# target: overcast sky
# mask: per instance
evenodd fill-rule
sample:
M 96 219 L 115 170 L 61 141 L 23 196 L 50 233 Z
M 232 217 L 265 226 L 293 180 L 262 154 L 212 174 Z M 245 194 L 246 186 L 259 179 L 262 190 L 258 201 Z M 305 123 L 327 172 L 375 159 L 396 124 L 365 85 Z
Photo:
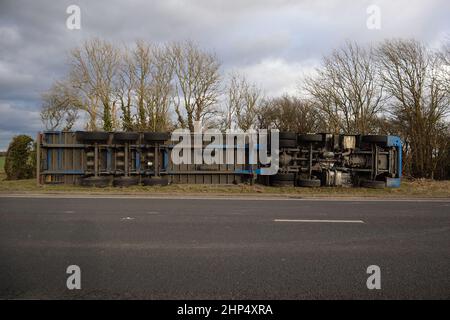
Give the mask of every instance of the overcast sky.
M 251 80 L 262 87 L 266 95 L 279 95 L 285 92 L 295 94 L 302 74 L 308 74 L 320 63 L 320 59 L 334 48 L 341 46 L 346 39 L 366 43 L 375 43 L 383 39 L 397 37 L 418 39 L 433 47 L 438 46 L 442 40 L 450 34 L 450 0 L 372 0 L 368 1 L 294 0 L 178 0 L 76 1 L 37 0 L 33 1 L 0 0 L 0 150 L 5 150 L 12 136 L 21 133 L 34 135 L 43 129 L 39 118 L 40 94 L 48 88 L 54 80 L 59 79 L 67 70 L 67 52 L 88 38 L 97 37 L 121 44 L 130 44 L 140 39 L 152 42 L 162 42 L 191 39 L 206 49 L 214 50 L 220 59 L 224 73 L 234 70 L 242 72 Z M 70 30 L 66 27 L 67 7 L 74 4 L 81 8 L 81 30 Z M 381 15 L 381 29 L 371 29 L 367 28 L 367 8 L 372 5 L 378 5 Z

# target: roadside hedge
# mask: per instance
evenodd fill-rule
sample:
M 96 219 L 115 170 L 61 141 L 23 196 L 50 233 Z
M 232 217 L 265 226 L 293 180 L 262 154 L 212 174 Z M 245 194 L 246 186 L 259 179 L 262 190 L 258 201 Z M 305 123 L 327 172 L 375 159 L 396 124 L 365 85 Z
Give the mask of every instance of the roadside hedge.
M 36 161 L 36 150 L 34 140 L 30 136 L 26 135 L 19 135 L 14 137 L 9 145 L 6 155 L 5 164 L 4 169 L 8 180 L 12 180 L 29 179 L 35 177 Z

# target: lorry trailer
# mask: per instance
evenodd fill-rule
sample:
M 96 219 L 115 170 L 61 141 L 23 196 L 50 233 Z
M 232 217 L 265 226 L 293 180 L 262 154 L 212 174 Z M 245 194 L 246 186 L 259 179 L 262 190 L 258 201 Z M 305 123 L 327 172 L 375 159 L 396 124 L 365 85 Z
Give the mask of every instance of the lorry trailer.
M 279 187 L 291 186 L 304 187 L 368 187 L 372 188 L 399 187 L 402 174 L 402 144 L 399 137 L 388 135 L 357 135 L 322 133 L 310 134 L 290 132 L 278 132 L 278 171 L 270 175 L 261 173 L 267 165 L 249 162 L 251 151 L 247 141 L 240 146 L 236 140 L 231 148 L 244 150 L 244 160 L 231 163 L 186 163 L 175 163 L 172 158 L 177 141 L 171 140 L 171 134 L 164 132 L 45 131 L 37 135 L 37 180 L 39 184 L 73 184 L 102 187 L 108 186 L 155 185 L 165 185 L 173 183 L 190 184 L 224 184 L 257 183 Z M 262 145 L 260 134 L 256 133 L 258 141 L 257 147 Z M 267 140 L 268 150 L 273 143 L 269 136 Z M 218 145 L 214 148 L 230 148 L 230 145 Z M 197 151 L 192 147 L 192 154 Z M 203 146 L 209 143 L 202 142 Z

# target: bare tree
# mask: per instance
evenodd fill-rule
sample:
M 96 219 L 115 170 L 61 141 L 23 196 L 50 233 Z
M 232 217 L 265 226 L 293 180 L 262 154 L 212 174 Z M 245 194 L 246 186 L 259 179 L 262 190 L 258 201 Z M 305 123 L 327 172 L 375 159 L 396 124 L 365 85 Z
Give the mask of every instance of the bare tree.
M 412 175 L 419 177 L 432 177 L 440 158 L 439 152 L 444 148 L 441 143 L 441 137 L 446 136 L 444 120 L 449 111 L 448 98 L 448 92 L 442 80 L 442 61 L 435 53 L 430 51 L 422 44 L 413 40 L 387 40 L 378 48 L 378 58 L 380 73 L 385 83 L 386 89 L 390 96 L 390 113 L 397 122 L 401 124 L 401 133 L 405 141 L 406 149 L 406 162 L 411 168 Z
M 317 69 L 317 75 L 306 79 L 305 89 L 311 96 L 326 118 L 328 123 L 328 130 L 335 132 L 367 134 L 373 131 L 377 116 L 383 109 L 383 85 L 378 75 L 371 50 L 362 48 L 356 44 L 348 42 L 343 48 L 336 50 L 329 56 L 323 58 L 323 65 Z
M 259 104 L 260 104 L 262 99 L 261 94 L 261 90 L 254 84 L 249 84 L 245 78 L 246 77 L 242 77 L 239 84 L 240 90 L 241 98 L 243 102 L 240 108 L 236 108 L 236 122 L 238 127 L 243 130 L 246 131 L 256 126 L 256 122 Z
M 441 74 L 442 80 L 446 88 L 448 94 L 450 95 L 450 34 L 444 41 L 444 42 L 440 51 L 438 54 L 442 64 L 442 72 Z
M 153 60 L 150 72 L 151 76 L 151 80 L 146 92 L 145 98 L 147 109 L 149 124 L 149 129 L 153 131 L 167 131 L 170 127 L 170 121 L 169 110 L 174 89 L 172 83 L 174 71 L 174 64 L 170 57 L 170 53 L 169 48 L 154 46 L 151 51 Z
M 175 84 L 174 106 L 179 126 L 185 128 L 189 128 L 192 132 L 194 129 L 194 121 L 201 121 L 206 122 L 218 113 L 214 108 L 217 102 L 219 94 L 220 73 L 219 72 L 220 64 L 217 58 L 214 54 L 202 51 L 193 42 L 173 43 L 170 48 L 171 55 L 174 64 Z
M 261 90 L 254 84 L 250 84 L 244 76 L 233 72 L 230 76 L 229 84 L 226 90 L 226 104 L 224 120 L 224 127 L 228 129 L 232 128 L 233 124 L 239 128 L 245 131 L 255 127 L 257 123 L 257 117 L 258 109 L 262 99 Z
M 81 47 L 74 49 L 71 53 L 72 61 L 70 75 L 70 82 L 73 87 L 78 90 L 82 108 L 89 114 L 90 120 L 88 126 L 89 129 L 93 130 L 97 129 L 97 117 L 101 113 L 103 130 L 109 131 L 113 129 L 116 122 L 114 84 L 118 70 L 120 55 L 118 50 L 110 43 L 97 39 L 93 39 L 84 43 Z
M 122 130 L 127 131 L 131 131 L 135 129 L 135 124 L 133 118 L 134 118 L 132 110 L 134 94 L 133 89 L 134 91 L 136 81 L 135 72 L 135 66 L 134 61 L 129 53 L 128 49 L 125 49 L 122 53 L 121 57 L 122 57 L 119 67 L 118 78 L 117 78 L 115 91 L 116 95 L 116 99 L 120 105 L 121 113 L 121 124 Z
M 71 130 L 73 126 L 78 118 L 78 110 L 80 109 L 79 100 L 76 95 L 76 94 L 67 83 L 59 82 L 55 82 L 50 89 L 42 95 L 43 102 L 40 116 L 47 130 Z
M 233 129 L 235 122 L 236 110 L 242 107 L 242 95 L 240 91 L 239 80 L 237 75 L 233 73 L 230 76 L 229 84 L 226 89 L 226 94 L 225 109 L 223 113 L 222 129 L 226 130 L 227 129 Z
M 278 98 L 267 99 L 262 103 L 258 113 L 258 123 L 260 128 L 275 128 L 281 131 L 289 131 L 303 133 L 319 132 L 325 129 L 325 122 L 318 109 L 311 101 L 291 96 L 285 95 Z
M 147 44 L 142 41 L 137 41 L 135 48 L 132 53 L 133 57 L 134 76 L 135 80 L 134 87 L 134 91 L 136 99 L 137 111 L 137 126 L 139 130 L 148 130 L 147 112 L 145 102 L 146 104 L 146 96 L 149 84 L 151 80 L 151 66 L 152 62 L 151 49 L 150 45 Z
M 170 126 L 170 121 L 169 110 L 173 89 L 172 81 L 173 77 L 173 64 L 167 48 L 148 44 L 138 40 L 130 55 L 127 50 L 123 53 L 122 64 L 118 84 L 118 95 L 122 111 L 122 119 L 124 127 L 140 130 L 163 131 L 167 131 Z M 133 116 L 132 107 L 136 109 Z

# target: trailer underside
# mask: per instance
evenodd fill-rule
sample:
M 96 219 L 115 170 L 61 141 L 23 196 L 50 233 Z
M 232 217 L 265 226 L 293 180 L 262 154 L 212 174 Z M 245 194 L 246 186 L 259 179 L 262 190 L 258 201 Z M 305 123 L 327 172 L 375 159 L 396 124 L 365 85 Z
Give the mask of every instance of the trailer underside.
M 48 131 L 38 134 L 38 173 L 37 177 L 40 184 L 77 184 L 91 186 L 126 186 L 139 184 L 150 185 L 164 185 L 172 183 L 219 184 L 258 183 L 275 186 L 319 187 L 324 186 L 360 186 L 378 188 L 399 186 L 401 175 L 401 140 L 394 136 L 370 136 L 326 134 L 301 134 L 286 132 L 279 132 L 279 172 L 270 176 L 260 174 L 266 165 L 250 163 L 249 158 L 248 144 L 244 145 L 246 161 L 220 164 L 174 164 L 171 155 L 175 145 L 168 133 L 144 132 L 72 132 Z M 240 148 L 237 144 L 233 148 Z

